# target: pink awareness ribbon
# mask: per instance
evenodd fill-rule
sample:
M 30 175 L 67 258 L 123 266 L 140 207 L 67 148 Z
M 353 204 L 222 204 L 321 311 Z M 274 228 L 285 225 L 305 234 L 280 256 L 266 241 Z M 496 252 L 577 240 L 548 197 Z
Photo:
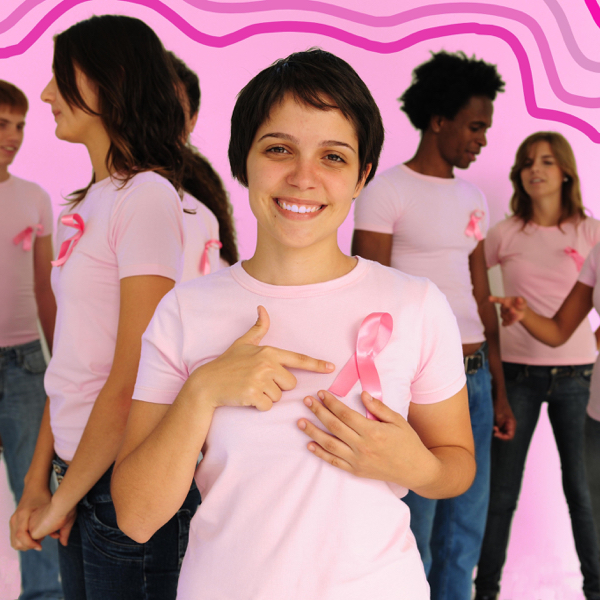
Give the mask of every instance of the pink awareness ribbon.
M 333 394 L 342 397 L 346 396 L 359 379 L 364 390 L 368 391 L 370 395 L 378 400 L 382 400 L 382 392 L 380 379 L 375 364 L 374 359 L 385 347 L 389 341 L 393 328 L 393 319 L 389 313 L 371 313 L 363 321 L 359 329 L 356 346 L 356 351 L 341 370 L 329 390 Z M 372 420 L 379 420 L 367 410 L 366 417 Z
M 73 250 L 84 233 L 85 227 L 84 222 L 80 215 L 76 214 L 66 215 L 61 217 L 61 223 L 67 226 L 72 227 L 78 230 L 73 236 L 62 243 L 60 249 L 57 259 L 55 261 L 51 261 L 52 266 L 62 266 L 70 256 Z
M 200 263 L 199 270 L 202 275 L 206 275 L 210 273 L 210 269 L 209 252 L 212 249 L 218 249 L 222 248 L 222 244 L 219 240 L 215 239 L 211 239 L 206 242 L 202 255 Z
M 477 209 L 471 212 L 471 213 L 469 222 L 465 230 L 465 235 L 475 237 L 476 240 L 480 241 L 484 238 L 479 227 L 479 221 L 481 221 L 485 213 L 482 211 Z
M 577 250 L 571 247 L 565 247 L 564 252 L 574 260 L 577 270 L 580 272 L 585 261 L 585 260 L 580 254 Z
M 27 227 L 13 238 L 13 244 L 18 245 L 23 242 L 23 251 L 29 251 L 32 249 L 33 239 L 33 233 L 35 232 L 37 236 L 41 235 L 43 231 L 43 224 L 39 224 Z

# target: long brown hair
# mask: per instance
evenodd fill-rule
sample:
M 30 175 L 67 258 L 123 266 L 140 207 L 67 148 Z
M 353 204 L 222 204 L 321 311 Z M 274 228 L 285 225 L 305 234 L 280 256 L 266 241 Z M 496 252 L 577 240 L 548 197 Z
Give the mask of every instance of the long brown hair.
M 521 179 L 521 172 L 526 166 L 531 148 L 534 144 L 544 141 L 549 144 L 553 155 L 566 180 L 562 183 L 561 198 L 561 212 L 558 223 L 559 227 L 564 222 L 575 217 L 578 221 L 586 218 L 582 201 L 579 178 L 574 154 L 568 141 L 558 132 L 542 131 L 531 135 L 522 142 L 517 151 L 514 164 L 511 169 L 510 176 L 514 191 L 510 203 L 510 207 L 514 216 L 522 220 L 524 225 L 530 222 L 533 217 L 533 205 L 530 196 L 525 192 Z
M 137 172 L 154 171 L 166 178 L 179 190 L 182 186 L 184 167 L 183 157 L 185 121 L 184 113 L 177 94 L 177 77 L 161 42 L 151 28 L 138 19 L 124 16 L 102 15 L 79 22 L 55 37 L 53 68 L 59 92 L 69 105 L 100 117 L 110 139 L 110 147 L 105 161 L 109 171 L 118 173 L 118 179 L 125 185 Z M 77 84 L 76 68 L 80 70 L 98 90 L 99 113 L 95 112 L 84 102 Z M 77 203 L 83 199 L 94 180 L 88 186 L 71 194 L 70 202 Z

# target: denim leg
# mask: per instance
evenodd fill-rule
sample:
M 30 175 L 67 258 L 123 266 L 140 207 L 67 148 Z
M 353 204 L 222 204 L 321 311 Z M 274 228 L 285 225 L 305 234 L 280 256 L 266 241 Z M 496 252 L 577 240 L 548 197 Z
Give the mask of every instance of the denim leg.
M 598 541 L 600 541 L 600 422 L 586 414 L 584 439 L 585 463 L 587 480 L 591 498 L 594 523 Z
M 477 591 L 482 594 L 493 595 L 499 591 L 502 571 L 505 562 L 511 524 L 519 496 L 527 453 L 539 416 L 542 403 L 546 398 L 547 380 L 539 377 L 528 377 L 528 366 L 512 363 L 503 363 L 508 400 L 514 413 L 517 425 L 514 438 L 508 442 L 493 437 L 491 449 L 491 471 L 490 500 L 485 533 L 480 555 L 475 583 Z
M 471 487 L 460 496 L 438 501 L 431 542 L 432 565 L 428 578 L 430 584 L 432 600 L 464 600 L 471 597 L 472 575 L 478 560 L 485 526 L 489 497 L 490 447 L 493 425 L 493 410 L 489 367 L 487 363 L 475 373 L 467 375 L 467 384 L 477 466 L 477 474 Z
M 139 544 L 120 531 L 117 525 L 115 509 L 110 494 L 111 467 L 79 503 L 77 520 L 81 537 L 80 565 L 73 568 L 76 578 L 82 571 L 85 584 L 85 600 L 175 600 L 180 567 L 187 545 L 190 521 L 199 503 L 199 493 L 194 484 L 179 512 L 144 544 Z M 71 575 L 66 570 L 62 572 L 64 580 Z M 65 590 L 71 585 L 65 581 Z
M 24 486 L 24 478 L 33 456 L 46 399 L 43 382 L 46 365 L 39 340 L 0 351 L 0 435 L 2 439 L 9 483 L 16 502 L 20 500 Z M 59 576 L 57 540 L 47 537 L 42 544 L 42 552 L 33 551 L 19 552 L 22 587 L 20 600 L 55 600 L 63 597 Z
M 69 536 L 67 546 L 59 545 L 58 549 L 60 570 L 65 600 L 87 600 L 83 563 L 82 544 L 79 519 L 78 515 Z
M 585 413 L 589 395 L 589 387 L 592 365 L 573 366 L 570 373 L 562 369 L 553 377 L 552 387 L 548 400 L 548 413 L 560 457 L 563 488 L 569 509 L 575 545 L 580 562 L 583 579 L 583 590 L 587 600 L 600 600 L 600 555 L 593 521 L 591 500 L 585 474 L 583 441 L 584 437 Z

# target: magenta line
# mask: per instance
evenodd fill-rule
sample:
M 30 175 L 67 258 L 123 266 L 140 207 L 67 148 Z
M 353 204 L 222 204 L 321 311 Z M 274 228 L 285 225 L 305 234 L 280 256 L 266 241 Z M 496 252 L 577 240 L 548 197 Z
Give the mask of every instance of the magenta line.
M 19 22 L 24 16 L 34 8 L 46 0 L 25 0 L 16 9 L 0 22 L 0 34 L 6 32 Z
M 438 38 L 456 35 L 469 34 L 483 35 L 496 37 L 506 42 L 516 56 L 521 74 L 525 101 L 528 113 L 534 118 L 550 120 L 563 123 L 580 131 L 596 143 L 600 143 L 600 133 L 589 123 L 572 115 L 558 111 L 538 107 L 536 102 L 532 71 L 525 49 L 514 34 L 502 27 L 475 23 L 464 23 L 435 27 L 416 32 L 398 40 L 390 42 L 377 42 L 342 30 L 331 26 L 314 23 L 291 21 L 260 23 L 251 25 L 223 36 L 211 36 L 197 30 L 175 12 L 158 0 L 122 0 L 127 2 L 151 8 L 160 14 L 191 39 L 206 46 L 218 48 L 226 47 L 255 36 L 271 33 L 306 33 L 326 36 L 371 52 L 386 54 L 398 53 L 416 44 Z M 89 0 L 64 0 L 47 14 L 22 41 L 12 47 L 0 48 L 0 58 L 6 58 L 24 53 L 56 20 L 71 8 Z
M 585 3 L 589 11 L 597 26 L 600 27 L 600 8 L 595 0 L 585 0 Z

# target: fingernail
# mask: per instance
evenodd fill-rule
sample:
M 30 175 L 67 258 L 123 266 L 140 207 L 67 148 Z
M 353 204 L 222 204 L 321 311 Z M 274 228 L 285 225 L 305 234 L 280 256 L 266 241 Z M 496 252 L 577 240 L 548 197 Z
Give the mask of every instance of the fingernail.
M 326 368 L 329 370 L 331 370 L 335 369 L 335 367 L 333 363 L 327 362 L 326 364 Z
M 298 426 L 301 430 L 305 430 L 306 428 L 306 422 L 304 421 L 300 421 L 298 422 Z
M 304 399 L 304 402 L 307 407 L 311 407 L 312 405 L 312 399 L 309 397 L 308 397 Z
M 314 453 L 316 449 L 314 445 L 310 444 L 311 445 L 308 445 L 309 452 L 310 451 Z
M 323 391 L 319 391 L 318 394 L 317 394 L 320 399 L 323 400 L 325 399 L 325 395 Z

